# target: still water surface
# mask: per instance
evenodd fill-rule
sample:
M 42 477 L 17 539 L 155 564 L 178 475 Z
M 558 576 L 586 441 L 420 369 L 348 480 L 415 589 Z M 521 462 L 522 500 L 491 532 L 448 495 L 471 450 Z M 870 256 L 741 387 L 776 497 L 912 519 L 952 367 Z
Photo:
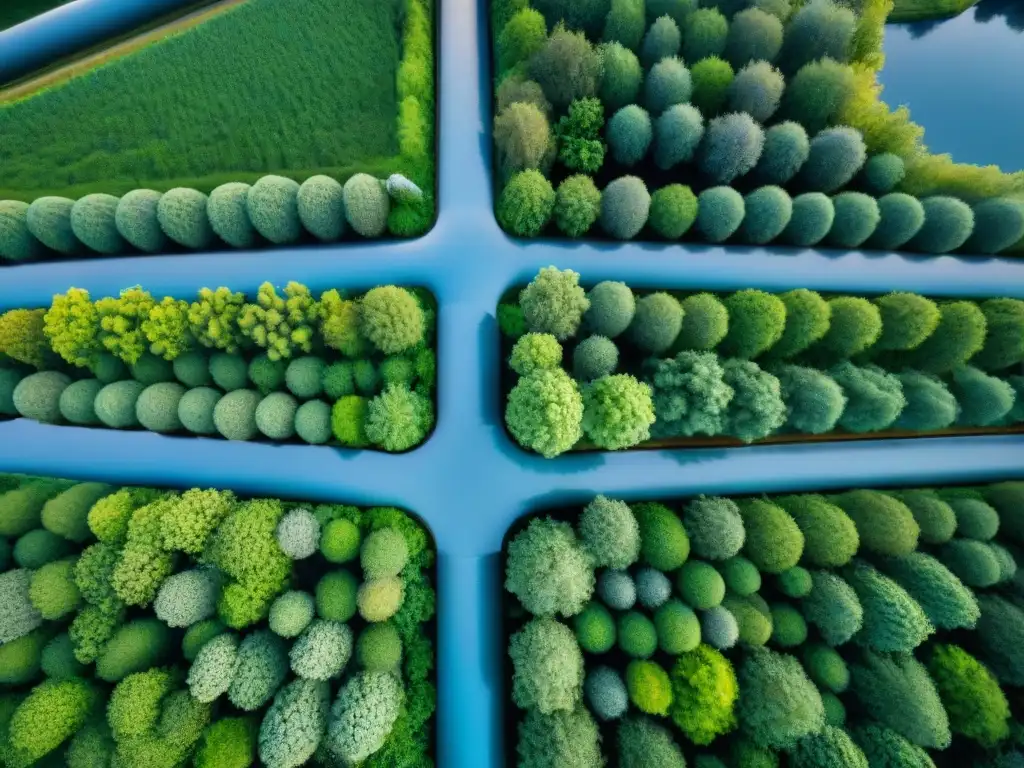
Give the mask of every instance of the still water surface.
M 925 144 L 934 153 L 950 153 L 956 161 L 982 165 L 997 164 L 1006 172 L 1024 170 L 1024 0 L 983 0 L 978 6 L 957 17 L 946 21 L 891 25 L 886 28 L 885 48 L 886 60 L 880 78 L 885 88 L 882 96 L 891 106 L 907 105 L 915 122 L 925 127 Z

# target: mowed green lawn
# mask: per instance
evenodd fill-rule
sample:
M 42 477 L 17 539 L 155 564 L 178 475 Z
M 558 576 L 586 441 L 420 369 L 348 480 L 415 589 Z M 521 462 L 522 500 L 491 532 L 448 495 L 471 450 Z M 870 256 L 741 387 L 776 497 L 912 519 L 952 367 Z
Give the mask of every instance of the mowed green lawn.
M 118 195 L 140 186 L 163 190 L 183 184 L 207 191 L 228 180 L 251 181 L 270 171 L 300 179 L 319 172 L 345 178 L 357 171 L 383 173 L 401 169 L 396 133 L 396 72 L 400 56 L 400 0 L 247 0 L 239 5 L 192 28 L 103 65 L 79 77 L 0 107 L 0 199 L 30 200 L 42 195 L 59 194 L 74 198 L 98 190 Z
M 0 0 L 0 30 L 8 28 L 69 2 L 71 0 Z

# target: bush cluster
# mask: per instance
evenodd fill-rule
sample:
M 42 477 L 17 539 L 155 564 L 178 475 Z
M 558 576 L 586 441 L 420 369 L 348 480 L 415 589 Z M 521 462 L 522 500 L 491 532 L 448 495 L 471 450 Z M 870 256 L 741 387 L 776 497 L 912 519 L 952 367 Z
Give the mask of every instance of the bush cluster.
M 824 0 L 794 10 L 787 0 L 698 2 L 694 0 L 586 2 L 582 8 L 555 0 L 503 2 L 494 20 L 497 108 L 494 137 L 501 190 L 497 206 L 498 222 L 513 235 L 532 237 L 556 230 L 575 239 L 594 231 L 616 241 L 646 236 L 674 242 L 685 236 L 713 243 L 769 244 L 948 253 L 994 254 L 1024 243 L 1024 211 L 1008 174 L 986 172 L 929 154 L 905 111 L 892 113 L 881 100 L 875 73 L 882 65 L 881 45 L 886 9 L 882 1 L 853 4 Z M 552 215 L 556 192 L 552 182 L 563 177 L 557 195 L 594 201 L 571 214 Z M 654 189 L 648 185 L 670 168 L 679 180 Z M 603 198 L 601 217 L 584 212 Z M 596 177 L 609 180 L 601 190 L 593 182 Z M 579 112 L 599 117 L 580 123 Z
M 750 289 L 719 296 L 660 291 L 635 293 L 625 284 L 605 281 L 585 290 L 576 271 L 546 267 L 519 295 L 518 304 L 506 298 L 497 313 L 515 313 L 516 326 L 503 325 L 503 334 L 512 344 L 507 360 L 518 378 L 507 398 L 506 424 L 518 443 L 549 458 L 578 446 L 615 450 L 632 447 L 650 438 L 675 440 L 697 436 L 730 437 L 748 444 L 774 435 L 879 432 L 891 429 L 917 432 L 1012 425 L 1020 422 L 1020 378 L 1011 371 L 1024 360 L 1024 302 L 1013 299 L 937 302 L 913 293 L 893 293 L 878 297 L 840 296 L 827 299 L 805 288 L 778 294 Z
M 432 297 L 423 290 L 383 285 L 358 295 L 331 289 L 316 298 L 305 285 L 292 281 L 281 291 L 264 282 L 253 301 L 226 288 L 202 289 L 192 303 L 170 297 L 158 301 L 139 287 L 93 302 L 87 292 L 74 288 L 55 297 L 49 309 L 30 313 L 18 309 L 0 316 L 0 352 L 18 363 L 18 367 L 4 367 L 0 383 L 9 388 L 10 407 L 0 411 L 48 423 L 221 436 L 233 440 L 298 440 L 315 445 L 334 441 L 348 447 L 375 447 L 400 452 L 421 443 L 433 425 L 436 360 L 432 346 L 435 311 Z M 22 363 L 39 369 L 33 374 Z
M 430 577 L 434 555 L 426 530 L 399 509 L 325 505 L 305 507 L 272 499 L 241 500 L 229 492 L 194 489 L 181 493 L 3 476 L 0 518 L 8 522 L 2 541 L 17 531 L 26 556 L 36 556 L 34 571 L 12 564 L 0 577 L 0 686 L 5 687 L 0 753 L 5 766 L 65 764 L 73 768 L 96 768 L 103 765 L 196 766 L 304 765 L 316 754 L 336 763 L 375 766 L 422 764 L 430 760 L 435 693 L 429 675 L 434 662 L 429 623 L 436 603 Z M 355 532 L 348 565 L 338 565 L 337 525 Z M 65 546 L 57 548 L 46 536 L 56 536 Z
M 16 262 L 51 256 L 85 257 L 99 255 L 119 255 L 131 252 L 158 253 L 175 246 L 188 250 L 206 250 L 218 247 L 249 249 L 265 245 L 289 245 L 305 239 L 332 242 L 351 232 L 363 237 L 380 237 L 386 232 L 398 237 L 422 234 L 429 225 L 430 215 L 423 191 L 399 173 L 384 181 L 359 172 L 342 184 L 327 175 L 313 175 L 301 184 L 289 178 L 268 174 L 251 185 L 233 181 L 220 185 L 207 194 L 184 186 L 162 193 L 147 189 L 132 190 L 119 198 L 108 194 L 89 194 L 76 201 L 61 197 L 41 197 L 29 204 L 0 200 L 0 258 Z M 412 210 L 421 221 L 410 231 L 407 222 L 394 213 Z M 409 111 L 404 103 L 400 112 Z
M 578 764 L 567 757 L 584 755 L 582 765 L 683 766 L 682 753 L 707 748 L 736 766 L 830 768 L 933 765 L 925 750 L 935 750 L 937 762 L 955 737 L 960 742 L 948 756 L 1013 753 L 1018 727 L 1011 707 L 1024 673 L 1024 611 L 1013 591 L 981 593 L 931 555 L 959 543 L 1003 551 L 1003 574 L 1015 573 L 1013 538 L 992 530 L 989 509 L 1009 521 L 1023 496 L 1017 482 L 975 488 L 891 491 L 853 490 L 837 496 L 798 494 L 750 499 L 702 497 L 684 503 L 648 501 L 628 504 L 599 495 L 576 516 L 569 512 L 531 520 L 510 536 L 505 561 L 506 588 L 516 599 L 507 604 L 513 700 L 519 711 L 519 765 Z M 948 530 L 925 523 L 943 514 L 924 502 L 942 498 L 971 520 L 966 531 Z M 916 512 L 929 537 L 917 536 Z M 541 735 L 539 717 L 553 733 Z M 929 541 L 954 537 L 939 548 Z

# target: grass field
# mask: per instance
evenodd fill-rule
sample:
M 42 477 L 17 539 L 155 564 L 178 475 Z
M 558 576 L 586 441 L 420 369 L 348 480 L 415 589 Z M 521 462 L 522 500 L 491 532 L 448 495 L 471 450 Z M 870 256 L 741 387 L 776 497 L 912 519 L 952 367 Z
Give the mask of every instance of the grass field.
M 910 22 L 946 18 L 960 14 L 977 4 L 978 0 L 895 0 L 895 8 L 888 18 L 888 22 Z
M 28 19 L 65 4 L 70 0 L 1 0 L 0 5 L 0 30 L 7 29 Z
M 401 1 L 393 0 L 247 0 L 240 5 L 184 31 L 19 100 L 0 106 L 0 198 L 29 200 L 51 193 L 74 198 L 97 190 L 117 195 L 138 187 L 165 189 L 184 184 L 207 191 L 223 181 L 252 181 L 270 171 L 300 179 L 318 172 L 343 178 L 360 169 L 374 173 L 403 170 L 398 155 L 396 74 L 401 53 Z

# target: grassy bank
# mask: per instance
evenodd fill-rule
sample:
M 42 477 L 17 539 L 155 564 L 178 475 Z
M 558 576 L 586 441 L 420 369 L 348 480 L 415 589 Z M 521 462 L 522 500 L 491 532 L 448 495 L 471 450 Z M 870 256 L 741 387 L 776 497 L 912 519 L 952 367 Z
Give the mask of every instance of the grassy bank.
M 894 9 L 888 19 L 889 23 L 896 23 L 922 21 L 952 17 L 960 14 L 977 4 L 978 0 L 896 0 Z
M 48 89 L 0 107 L 0 198 L 30 200 L 47 193 L 78 195 L 94 191 L 117 193 L 144 186 L 161 189 L 186 178 L 201 190 L 229 177 L 234 181 L 269 172 L 300 177 L 333 169 L 363 170 L 364 162 L 375 168 L 399 154 L 396 77 L 401 51 L 400 3 L 356 0 L 250 0 L 223 14 Z

